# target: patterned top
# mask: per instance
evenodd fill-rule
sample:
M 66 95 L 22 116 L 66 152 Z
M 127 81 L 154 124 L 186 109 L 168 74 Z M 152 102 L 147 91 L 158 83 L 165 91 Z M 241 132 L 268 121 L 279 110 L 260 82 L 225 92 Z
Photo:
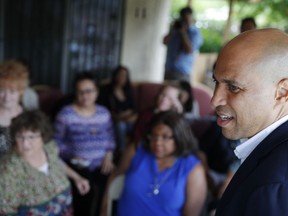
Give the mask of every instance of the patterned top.
M 113 125 L 110 113 L 106 108 L 100 105 L 96 105 L 96 110 L 95 114 L 89 117 L 84 117 L 78 114 L 74 109 L 72 105 L 68 105 L 62 109 L 59 113 L 56 118 L 55 127 L 55 139 L 59 145 L 60 151 L 60 155 L 64 160 L 68 161 L 74 158 L 80 158 L 85 161 L 85 166 L 89 167 L 90 170 L 93 170 L 101 165 L 102 161 L 106 155 L 107 151 L 114 150 L 115 144 Z
M 57 147 L 55 142 L 49 142 L 43 146 L 48 158 L 49 168 L 49 175 L 47 175 L 35 168 L 34 168 L 14 151 L 1 158 L 0 163 L 0 215 L 48 215 L 50 216 L 55 215 L 69 215 L 72 209 L 71 204 L 72 199 L 70 191 L 70 185 L 66 176 L 63 172 L 62 166 L 58 157 Z
M 0 157 L 7 153 L 10 149 L 11 145 L 10 133 L 9 132 L 9 127 L 4 127 L 0 126 Z

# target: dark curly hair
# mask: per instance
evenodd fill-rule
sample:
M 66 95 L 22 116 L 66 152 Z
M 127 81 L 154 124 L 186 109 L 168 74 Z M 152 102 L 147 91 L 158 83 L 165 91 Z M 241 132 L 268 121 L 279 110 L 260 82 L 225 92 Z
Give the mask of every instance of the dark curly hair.
M 48 118 L 44 113 L 38 110 L 35 110 L 31 111 L 26 111 L 16 117 L 12 119 L 12 123 L 10 128 L 12 139 L 13 144 L 15 144 L 15 138 L 17 133 L 28 130 L 31 131 L 36 132 L 40 132 L 42 138 L 44 143 L 48 142 L 52 139 L 53 131 L 52 127 Z
M 197 140 L 194 135 L 190 126 L 183 116 L 180 114 L 176 112 L 172 111 L 166 111 L 155 114 L 151 120 L 147 130 L 143 145 L 144 149 L 148 151 L 149 152 L 151 152 L 150 146 L 150 142 L 148 137 L 156 126 L 160 124 L 163 124 L 169 127 L 172 131 L 174 139 L 176 146 L 176 150 L 174 154 L 176 157 L 186 156 L 190 154 L 194 154 L 197 155 L 198 144 Z
M 95 85 L 97 89 L 99 85 L 97 79 L 97 78 L 92 72 L 88 71 L 83 71 L 78 73 L 77 73 L 74 78 L 73 85 L 74 91 L 75 91 L 76 91 L 78 83 L 84 80 L 89 80 L 93 82 Z M 73 92 L 75 93 L 76 93 L 76 92 Z

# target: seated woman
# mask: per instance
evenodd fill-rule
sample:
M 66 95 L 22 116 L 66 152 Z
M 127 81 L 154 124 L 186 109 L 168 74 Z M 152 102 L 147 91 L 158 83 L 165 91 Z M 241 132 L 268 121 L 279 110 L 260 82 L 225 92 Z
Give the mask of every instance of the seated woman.
M 179 81 L 178 85 L 181 92 L 180 91 L 180 96 L 179 98 L 181 102 L 183 105 L 184 110 L 183 111 L 184 115 L 187 120 L 192 121 L 200 117 L 200 113 L 198 101 L 194 100 L 192 92 L 192 88 L 189 82 L 182 80 L 183 81 Z
M 28 84 L 28 71 L 26 67 L 22 64 L 14 60 L 8 60 L 0 64 L 0 157 L 9 151 L 11 144 L 9 133 L 9 127 L 11 123 L 11 119 L 22 113 L 23 109 L 20 103 L 22 95 Z
M 89 183 L 61 161 L 58 157 L 57 145 L 51 140 L 52 134 L 52 128 L 47 117 L 39 111 L 26 111 L 13 119 L 11 127 L 11 135 L 13 142 L 13 147 L 12 151 L 4 156 L 0 159 L 0 215 L 45 215 L 56 216 L 73 215 L 73 211 L 71 204 L 72 199 L 70 189 L 70 185 L 66 175 L 74 181 L 78 188 L 80 193 L 85 195 L 89 190 Z
M 161 88 L 158 93 L 155 101 L 154 106 L 147 109 L 140 113 L 134 127 L 132 135 L 132 141 L 135 145 L 139 145 L 138 144 L 142 138 L 153 115 L 159 112 L 164 111 L 172 110 L 182 114 L 183 110 L 183 107 L 179 99 L 180 95 L 180 91 L 177 86 L 175 86 L 170 84 L 166 84 L 161 87 Z
M 175 215 L 200 215 L 207 195 L 207 186 L 204 168 L 197 156 L 197 141 L 193 135 L 189 125 L 181 115 L 172 111 L 166 111 L 154 115 L 150 123 L 143 143 L 136 149 L 132 144 L 126 150 L 119 167 L 111 177 L 111 182 L 115 176 L 125 173 L 125 178 L 124 187 L 118 203 L 117 210 L 119 216 L 134 215 L 140 216 L 155 215 L 160 216 Z M 105 206 L 103 201 L 103 211 Z
M 105 188 L 106 180 L 114 167 L 113 160 L 113 153 L 115 146 L 113 124 L 110 113 L 104 106 L 95 104 L 98 94 L 98 89 L 93 74 L 86 72 L 78 74 L 75 78 L 74 87 L 76 97 L 74 103 L 63 107 L 56 117 L 55 126 L 55 132 L 54 137 L 60 148 L 60 156 L 65 161 L 77 172 L 89 180 L 91 187 L 91 191 L 84 196 L 80 196 L 77 190 L 73 186 L 73 202 L 75 213 L 74 215 L 89 216 L 93 206 L 96 206 L 96 214 L 100 205 L 100 201 Z
M 124 149 L 127 141 L 127 137 L 131 136 L 132 129 L 137 118 L 137 115 L 135 111 L 135 107 L 133 97 L 133 90 L 130 81 L 128 68 L 122 66 L 118 66 L 118 67 L 114 69 L 112 76 L 111 82 L 103 88 L 100 92 L 100 101 L 110 110 L 114 123 L 116 136 L 117 148 L 121 153 Z

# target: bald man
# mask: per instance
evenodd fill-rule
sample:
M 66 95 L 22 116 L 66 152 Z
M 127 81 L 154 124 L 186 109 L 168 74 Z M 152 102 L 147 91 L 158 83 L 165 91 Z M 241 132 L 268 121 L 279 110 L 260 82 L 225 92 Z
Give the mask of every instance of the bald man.
M 229 139 L 236 140 L 241 139 L 245 141 L 235 149 L 235 154 L 241 161 L 241 165 L 229 184 L 222 197 L 216 212 L 217 216 L 268 216 L 288 215 L 288 35 L 278 29 L 263 29 L 248 31 L 237 36 L 224 47 L 219 55 L 214 73 L 214 77 L 216 85 L 211 102 L 218 116 L 217 123 L 222 129 L 223 135 Z

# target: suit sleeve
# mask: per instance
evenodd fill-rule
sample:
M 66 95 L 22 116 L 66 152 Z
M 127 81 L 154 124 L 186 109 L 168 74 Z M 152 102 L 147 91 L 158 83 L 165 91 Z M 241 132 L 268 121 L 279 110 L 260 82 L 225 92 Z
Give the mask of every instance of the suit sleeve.
M 280 183 L 275 183 L 263 186 L 257 189 L 252 195 L 248 201 L 245 216 L 252 216 L 259 215 L 263 216 L 280 215 L 288 215 L 288 186 L 286 182 Z

